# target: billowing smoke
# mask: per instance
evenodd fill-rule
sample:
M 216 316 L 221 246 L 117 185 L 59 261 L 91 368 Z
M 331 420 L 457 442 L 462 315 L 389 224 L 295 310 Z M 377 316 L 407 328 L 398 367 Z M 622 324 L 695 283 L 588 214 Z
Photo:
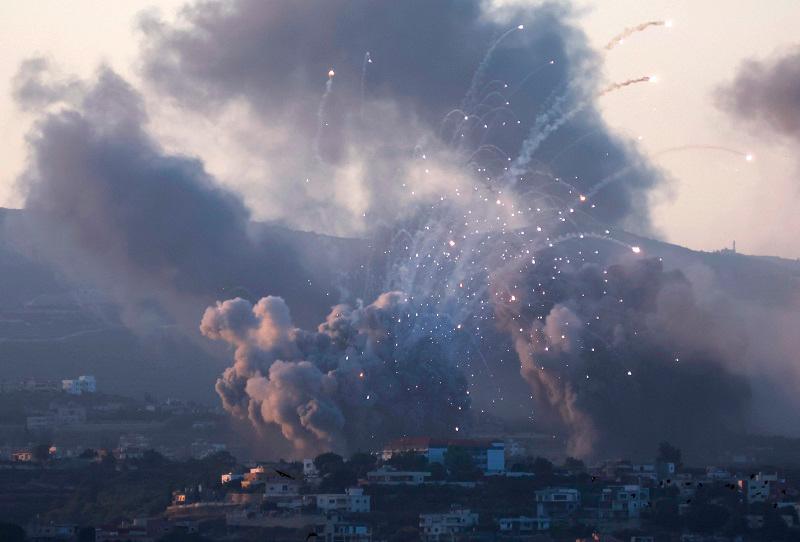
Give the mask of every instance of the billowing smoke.
M 227 342 L 235 348 L 235 362 L 217 382 L 217 390 L 226 409 L 239 417 L 248 417 L 257 429 L 274 423 L 298 451 L 371 449 L 392 437 L 422 434 L 454 434 L 465 427 L 469 405 L 465 379 L 458 366 L 460 341 L 453 329 L 428 318 L 401 292 L 387 292 L 367 306 L 336 305 L 315 332 L 293 327 L 288 306 L 278 297 L 263 298 L 255 305 L 240 298 L 219 302 L 205 311 L 200 328 L 206 337 Z
M 125 302 L 142 308 L 157 290 L 158 303 L 181 312 L 185 302 L 195 300 L 184 313 L 171 315 L 195 320 L 197 308 L 226 288 L 238 287 L 257 292 L 267 290 L 288 296 L 313 295 L 293 247 L 251 230 L 250 213 L 239 195 L 221 186 L 204 169 L 202 162 L 196 158 L 167 154 L 144 129 L 148 119 L 141 95 L 111 69 L 101 68 L 94 83 L 81 82 L 45 87 L 36 82 L 47 78 L 48 64 L 32 61 L 24 65 L 18 77 L 17 98 L 24 104 L 36 104 L 44 110 L 29 138 L 31 164 L 21 180 L 30 220 L 19 226 L 18 237 L 31 241 L 40 255 L 53 259 L 75 275 L 90 275 Z
M 471 190 L 474 182 L 462 182 L 451 166 L 473 173 L 480 166 L 496 180 L 532 133 L 538 117 L 558 103 L 558 110 L 569 111 L 590 100 L 600 85 L 597 58 L 582 33 L 572 26 L 570 8 L 557 4 L 489 10 L 478 0 L 383 2 L 333 0 L 319 4 L 310 2 L 237 0 L 194 3 L 173 24 L 149 16 L 140 23 L 145 34 L 144 73 L 154 86 L 185 108 L 213 118 L 226 118 L 244 106 L 260 142 L 246 159 L 265 164 L 256 180 L 263 190 L 246 192 L 259 213 L 303 229 L 349 235 L 367 235 L 377 225 L 406 219 L 410 211 L 436 201 L 456 186 Z M 551 132 L 521 168 L 520 191 L 530 204 L 544 178 L 579 179 L 580 189 L 587 192 L 595 182 L 629 165 L 623 179 L 598 195 L 595 213 L 598 219 L 647 231 L 649 224 L 645 194 L 660 180 L 629 144 L 612 134 L 591 104 Z M 580 138 L 575 154 L 558 156 L 559 150 Z M 331 86 L 327 74 L 331 68 L 336 72 Z
M 542 419 L 551 416 L 568 430 L 568 452 L 583 457 L 593 454 L 642 453 L 660 439 L 691 443 L 695 446 L 711 445 L 716 438 L 744 430 L 748 415 L 750 389 L 745 378 L 731 372 L 732 363 L 747 350 L 746 329 L 728 325 L 720 326 L 719 316 L 699 306 L 690 283 L 679 271 L 665 272 L 659 259 L 634 259 L 605 267 L 592 263 L 560 264 L 557 280 L 546 266 L 526 270 L 524 277 L 504 277 L 497 282 L 504 285 L 511 278 L 518 284 L 514 300 L 495 303 L 499 326 L 513 336 L 514 346 L 520 358 L 523 377 L 531 384 L 540 403 Z
M 773 132 L 800 141 L 800 47 L 796 47 L 775 58 L 763 60 L 749 60 L 743 63 L 732 83 L 722 87 L 718 93 L 718 103 L 727 111 L 769 132 Z
M 188 4 L 175 24 L 145 16 L 142 73 L 148 86 L 138 91 L 106 68 L 92 82 L 57 75 L 41 60 L 23 65 L 14 87 L 20 105 L 41 115 L 30 138 L 31 167 L 21 180 L 28 208 L 57 236 L 40 241 L 60 264 L 92 272 L 124 298 L 153 298 L 195 325 L 200 309 L 207 307 L 200 328 L 204 336 L 233 347 L 235 359 L 216 384 L 225 408 L 267 434 L 276 427 L 298 452 L 369 449 L 391 437 L 426 433 L 439 436 L 469 429 L 471 403 L 521 405 L 532 389 L 540 405 L 533 420 L 568 432 L 572 454 L 620 453 L 647 448 L 662 439 L 702 441 L 745 426 L 751 390 L 740 377 L 750 343 L 749 328 L 699 297 L 683 274 L 667 271 L 615 236 L 623 227 L 649 233 L 648 193 L 662 180 L 632 144 L 612 134 L 593 104 L 602 92 L 649 80 L 641 77 L 609 88 L 600 81 L 597 58 L 563 6 L 485 10 L 478 0 L 375 2 L 370 1 L 212 0 Z M 309 250 L 300 239 L 253 222 L 252 215 L 316 232 L 360 235 L 365 241 L 324 240 Z M 162 112 L 169 103 L 186 115 L 170 127 L 148 111 Z M 335 307 L 315 332 L 307 329 L 321 318 L 321 304 Z M 343 255 L 344 262 L 318 257 L 323 248 Z M 189 155 L 224 155 L 205 163 Z

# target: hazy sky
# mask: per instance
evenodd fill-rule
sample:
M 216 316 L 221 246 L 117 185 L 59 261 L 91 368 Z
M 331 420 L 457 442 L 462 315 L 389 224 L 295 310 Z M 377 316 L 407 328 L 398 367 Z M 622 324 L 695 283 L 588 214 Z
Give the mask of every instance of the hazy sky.
M 744 59 L 770 57 L 797 43 L 797 30 L 800 26 L 800 3 L 796 0 L 735 0 L 722 3 L 715 0 L 616 0 L 609 2 L 582 0 L 577 20 L 598 50 L 624 28 L 649 20 L 673 19 L 673 28 L 655 27 L 634 36 L 605 55 L 605 71 L 610 82 L 656 73 L 660 82 L 603 97 L 600 107 L 609 125 L 632 138 L 641 138 L 640 146 L 672 178 L 668 191 L 654 195 L 652 204 L 655 222 L 664 240 L 708 251 L 729 245 L 734 238 L 742 252 L 779 255 L 794 258 L 800 256 L 800 241 L 796 235 L 800 222 L 795 206 L 800 200 L 796 185 L 798 163 L 784 142 L 751 131 L 715 108 L 714 89 L 732 79 Z M 0 92 L 0 205 L 19 206 L 21 201 L 13 182 L 25 165 L 25 137 L 32 117 L 17 110 L 11 98 L 10 81 L 22 60 L 35 55 L 49 56 L 64 72 L 87 76 L 103 61 L 126 77 L 138 82 L 136 60 L 140 37 L 135 27 L 137 13 L 157 8 L 170 17 L 185 0 L 38 0 L 31 2 L 8 0 L 0 4 L 0 79 L 5 83 Z M 206 159 L 211 173 L 226 169 L 225 157 L 205 146 L 211 137 L 188 147 Z M 659 154 L 666 149 L 688 145 L 717 145 L 752 153 L 756 159 L 750 163 L 731 153 L 709 150 L 689 150 Z M 155 126 L 157 132 L 169 133 L 167 128 Z M 247 195 L 247 184 L 238 186 Z

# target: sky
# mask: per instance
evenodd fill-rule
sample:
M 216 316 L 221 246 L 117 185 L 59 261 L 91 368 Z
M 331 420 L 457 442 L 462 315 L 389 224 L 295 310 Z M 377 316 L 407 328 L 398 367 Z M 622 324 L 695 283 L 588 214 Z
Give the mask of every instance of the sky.
M 623 29 L 648 20 L 673 20 L 672 28 L 655 27 L 636 35 L 604 55 L 604 73 L 609 82 L 656 74 L 659 82 L 643 92 L 619 92 L 600 99 L 598 106 L 606 122 L 620 133 L 638 140 L 642 150 L 671 180 L 650 196 L 653 220 L 660 239 L 700 250 L 718 250 L 736 241 L 739 252 L 800 258 L 800 242 L 794 234 L 800 224 L 794 205 L 800 200 L 796 185 L 797 164 L 786 142 L 742 126 L 716 106 L 715 90 L 733 79 L 742 61 L 776 56 L 793 44 L 800 21 L 800 9 L 794 0 L 772 0 L 768 5 L 754 0 L 729 1 L 722 10 L 717 1 L 620 0 L 605 2 L 578 1 L 577 23 L 598 50 Z M 0 80 L 4 82 L 0 96 L 0 206 L 19 207 L 23 201 L 14 181 L 24 168 L 26 157 L 25 137 L 34 118 L 18 109 L 11 96 L 11 80 L 23 60 L 39 54 L 52 58 L 63 72 L 87 77 L 103 62 L 131 81 L 139 81 L 138 58 L 142 37 L 135 23 L 140 12 L 158 9 L 167 19 L 173 17 L 185 0 L 77 0 L 67 3 L 56 0 L 31 2 L 11 1 L 0 3 Z M 178 146 L 203 157 L 209 170 L 226 182 L 241 164 L 220 149 L 213 134 L 192 140 L 186 132 L 173 129 L 174 118 L 164 114 L 151 121 L 165 146 Z M 271 211 L 253 192 L 254 181 L 241 174 L 237 186 L 257 218 L 270 218 Z M 689 145 L 724 146 L 754 155 L 749 163 L 734 154 L 710 150 L 662 151 Z
M 0 12 L 6 48 L 0 74 L 8 83 L 0 103 L 3 132 L 2 204 L 30 208 L 3 226 L 11 240 L 117 300 L 125 326 L 144 334 L 177 325 L 195 340 L 234 353 L 214 387 L 227 410 L 259 430 L 278 430 L 295 450 L 343 449 L 419 428 L 429 410 L 447 413 L 431 431 L 461 432 L 472 408 L 528 417 L 567 435 L 567 449 L 580 457 L 634 448 L 673 432 L 706 443 L 722 430 L 797 431 L 783 415 L 796 409 L 799 297 L 786 265 L 748 258 L 692 255 L 627 236 L 620 229 L 705 251 L 736 245 L 740 252 L 797 258 L 796 157 L 800 120 L 796 118 L 800 51 L 793 42 L 798 14 L 792 3 L 737 2 L 722 13 L 709 2 L 542 3 L 538 0 L 494 0 L 523 5 L 495 6 L 476 0 L 330 0 L 325 3 L 248 0 L 81 2 L 71 4 L 40 2 Z M 274 225 L 360 239 L 351 241 L 293 232 Z

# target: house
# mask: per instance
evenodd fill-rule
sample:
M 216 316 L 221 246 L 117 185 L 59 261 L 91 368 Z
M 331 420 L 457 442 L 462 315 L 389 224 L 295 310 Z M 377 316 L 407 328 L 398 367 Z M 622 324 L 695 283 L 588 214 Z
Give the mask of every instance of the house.
M 21 450 L 19 451 L 12 452 L 11 457 L 13 462 L 33 462 L 33 452 L 30 450 Z
M 230 472 L 228 473 L 223 473 L 221 476 L 221 484 L 224 485 L 237 481 L 240 481 L 244 479 L 244 473 L 236 473 Z
M 432 476 L 430 472 L 416 471 L 398 471 L 388 466 L 384 466 L 379 469 L 367 473 L 367 484 L 384 485 L 420 485 L 424 483 L 426 477 Z
M 419 526 L 423 542 L 441 542 L 455 539 L 455 535 L 465 532 L 475 527 L 478 522 L 478 513 L 473 513 L 468 509 L 452 508 L 449 512 L 428 514 L 420 514 L 420 519 Z
M 49 522 L 51 523 L 33 523 L 28 525 L 25 529 L 27 539 L 32 541 L 39 540 L 73 540 L 77 537 L 79 529 L 77 525 L 73 524 L 62 524 Z
M 363 494 L 363 489 L 359 488 L 347 488 L 344 494 L 320 494 L 316 495 L 316 508 L 327 513 L 332 511 L 354 513 L 370 513 L 371 507 L 370 496 Z
M 449 447 L 459 447 L 469 452 L 476 467 L 487 473 L 500 473 L 505 471 L 505 442 L 495 440 L 465 439 L 436 439 L 429 437 L 407 437 L 394 440 L 386 444 L 382 452 L 382 458 L 386 461 L 396 454 L 407 453 L 415 453 L 425 456 L 430 463 L 438 463 L 443 464 L 445 453 Z
M 250 468 L 249 472 L 245 473 L 241 482 L 241 487 L 244 489 L 252 488 L 260 485 L 264 485 L 268 476 L 265 468 L 262 464 L 257 466 Z
M 498 520 L 499 530 L 501 534 L 526 534 L 539 531 L 549 530 L 550 526 L 550 517 L 533 517 L 519 516 L 510 518 L 501 518 Z
M 580 508 L 581 501 L 581 497 L 580 493 L 577 489 L 553 487 L 535 491 L 535 499 L 537 506 L 537 517 L 551 517 L 562 518 L 570 515 Z
M 96 393 L 96 380 L 94 376 L 88 375 L 83 375 L 75 379 L 70 379 L 62 380 L 62 390 L 67 393 L 73 395 L 81 395 L 85 393 Z
M 765 502 L 770 498 L 772 489 L 779 481 L 777 473 L 768 474 L 760 472 L 749 477 L 738 480 L 738 485 L 744 492 L 748 504 L 760 502 Z
M 370 526 L 364 523 L 347 520 L 336 514 L 331 514 L 326 518 L 325 522 L 317 525 L 315 531 L 318 539 L 324 540 L 324 542 L 372 542 L 372 532 Z
M 289 498 L 299 496 L 300 483 L 289 479 L 279 478 L 265 479 L 265 489 L 264 496 L 267 498 Z
M 303 459 L 303 475 L 306 480 L 314 480 L 319 478 L 319 473 L 312 459 Z
M 640 517 L 641 510 L 648 506 L 650 499 L 649 488 L 643 487 L 637 484 L 610 486 L 603 488 L 600 498 L 599 515 L 600 519 L 631 519 Z

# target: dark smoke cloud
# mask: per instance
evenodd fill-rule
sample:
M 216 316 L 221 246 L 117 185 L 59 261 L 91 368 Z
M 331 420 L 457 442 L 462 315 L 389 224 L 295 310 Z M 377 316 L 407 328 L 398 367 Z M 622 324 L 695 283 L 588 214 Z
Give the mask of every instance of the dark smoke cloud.
M 532 8 L 485 11 L 477 0 L 381 2 L 335 0 L 326 2 L 236 0 L 192 3 L 182 11 L 179 24 L 172 25 L 149 16 L 140 23 L 145 35 L 144 74 L 155 86 L 181 102 L 207 114 L 245 102 L 259 117 L 267 136 L 262 151 L 270 164 L 265 176 L 270 186 L 285 186 L 287 179 L 311 177 L 314 183 L 277 191 L 286 211 L 278 218 L 318 231 L 365 232 L 378 221 L 401 218 L 408 205 L 409 163 L 416 147 L 433 157 L 464 166 L 479 143 L 492 143 L 514 157 L 539 116 L 557 101 L 557 112 L 565 113 L 588 100 L 598 86 L 598 57 L 588 48 L 584 35 L 571 26 L 569 8 L 553 4 Z M 541 173 L 575 180 L 584 193 L 602 179 L 625 167 L 630 168 L 597 196 L 596 218 L 609 223 L 625 224 L 646 232 L 649 226 L 646 194 L 660 179 L 629 145 L 613 135 L 590 104 L 543 143 L 530 168 L 537 170 L 519 189 L 529 197 L 535 197 L 526 187 L 544 178 Z M 495 109 L 486 119 L 491 135 L 487 138 L 482 128 L 462 140 L 452 122 L 441 124 L 447 113 L 462 103 L 480 64 L 477 88 L 481 114 Z M 509 34 L 482 66 L 482 59 L 494 40 L 523 22 L 526 30 Z M 329 68 L 336 69 L 329 97 L 319 105 Z M 309 199 L 325 211 L 313 214 L 315 222 L 297 224 L 306 218 Z M 448 184 L 428 179 L 429 197 L 436 198 Z M 573 152 L 559 155 L 560 150 L 584 136 Z M 322 201 L 316 198 L 332 189 L 332 196 Z M 513 114 L 503 108 L 506 93 Z M 364 62 L 368 51 L 372 62 Z
M 240 417 L 248 417 L 257 429 L 264 429 L 273 424 L 279 426 L 283 435 L 300 452 L 309 453 L 332 448 L 341 451 L 375 448 L 388 438 L 412 434 L 454 434 L 466 421 L 469 405 L 465 379 L 457 367 L 457 340 L 434 327 L 426 329 L 413 313 L 419 309 L 400 292 L 387 292 L 370 305 L 353 308 L 346 305 L 336 306 L 314 333 L 293 327 L 287 304 L 279 297 L 262 298 L 255 306 L 240 298 L 220 302 L 206 310 L 199 328 L 206 337 L 227 342 L 235 347 L 235 362 L 216 383 L 226 409 Z
M 800 48 L 796 47 L 781 56 L 764 60 L 749 60 L 743 63 L 733 81 L 718 91 L 718 101 L 721 107 L 740 118 L 750 122 L 769 132 L 800 140 Z
M 66 76 L 57 72 L 49 59 L 42 57 L 33 57 L 22 62 L 12 81 L 12 94 L 16 102 L 23 110 L 34 111 L 68 98 L 78 98 L 85 90 L 81 81 L 75 78 Z
M 527 271 L 524 283 L 533 287 L 517 289 L 519 298 L 512 305 L 498 304 L 496 309 L 501 327 L 511 334 L 521 362 L 522 376 L 531 384 L 542 407 L 541 416 L 568 427 L 569 452 L 580 456 L 646 453 L 660 440 L 666 439 L 695 447 L 712 446 L 717 438 L 744 430 L 750 410 L 750 388 L 746 378 L 733 372 L 732 365 L 747 349 L 746 329 L 724 320 L 698 303 L 690 283 L 680 271 L 664 272 L 662 263 L 654 258 L 611 265 L 605 269 L 597 264 L 580 264 L 564 267 L 557 280 L 550 278 L 551 272 Z
M 137 304 L 155 296 L 163 306 L 194 299 L 201 307 L 223 289 L 236 286 L 257 292 L 272 291 L 291 297 L 301 294 L 313 296 L 295 253 L 288 244 L 250 233 L 250 214 L 241 197 L 217 184 L 198 159 L 165 153 L 143 128 L 148 120 L 143 102 L 138 92 L 110 69 L 102 68 L 93 83 L 79 83 L 85 90 L 77 95 L 52 89 L 46 100 L 62 102 L 63 108 L 52 113 L 43 112 L 29 138 L 31 165 L 20 180 L 31 219 L 18 237 L 31 237 L 37 251 L 76 273 L 90 273 L 125 300 Z M 44 99 L 39 85 L 22 81 L 31 72 L 24 67 L 18 78 L 17 98 L 24 103 L 41 103 Z

